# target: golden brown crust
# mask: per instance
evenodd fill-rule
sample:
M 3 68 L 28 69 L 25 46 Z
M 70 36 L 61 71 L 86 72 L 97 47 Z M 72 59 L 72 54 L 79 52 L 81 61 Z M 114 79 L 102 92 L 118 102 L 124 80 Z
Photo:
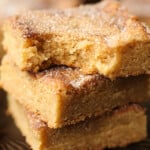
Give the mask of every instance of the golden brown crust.
M 148 59 L 150 43 L 150 34 L 148 29 L 143 24 L 139 22 L 137 18 L 129 13 L 120 3 L 111 0 L 107 0 L 103 2 L 93 5 L 82 6 L 78 8 L 59 10 L 54 9 L 45 11 L 30 11 L 16 16 L 9 19 L 4 26 L 5 34 L 4 47 L 12 56 L 17 65 L 22 69 L 34 72 L 47 68 L 54 64 L 62 64 L 74 67 L 78 67 L 87 74 L 98 72 L 107 76 L 111 77 L 135 75 L 146 73 L 149 73 L 149 61 Z M 139 53 L 143 55 L 141 58 L 138 58 Z M 8 46 L 8 40 L 10 44 Z

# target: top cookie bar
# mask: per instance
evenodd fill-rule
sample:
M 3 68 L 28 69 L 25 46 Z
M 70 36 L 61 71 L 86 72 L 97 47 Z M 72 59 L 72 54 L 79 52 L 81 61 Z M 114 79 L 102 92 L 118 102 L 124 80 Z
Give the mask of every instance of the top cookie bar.
M 65 65 L 80 68 L 85 74 L 99 73 L 111 78 L 116 78 L 116 77 L 133 75 L 146 74 L 150 74 L 150 32 L 146 26 L 140 22 L 139 22 L 137 18 L 129 13 L 119 2 L 111 0 L 107 0 L 97 4 L 82 6 L 78 8 L 74 8 L 62 10 L 58 10 L 54 9 L 41 11 L 29 11 L 11 18 L 5 23 L 4 30 L 4 48 L 11 56 L 17 65 L 23 70 L 34 72 L 45 69 L 55 64 L 60 65 Z

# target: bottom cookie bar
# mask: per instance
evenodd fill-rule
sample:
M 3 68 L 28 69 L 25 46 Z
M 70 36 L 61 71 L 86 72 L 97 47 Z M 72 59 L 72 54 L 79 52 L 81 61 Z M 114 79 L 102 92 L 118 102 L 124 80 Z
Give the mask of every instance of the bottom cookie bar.
M 26 141 L 30 144 L 33 150 L 72 150 L 77 149 L 84 150 L 88 149 L 93 150 L 101 150 L 105 148 L 123 147 L 131 143 L 140 141 L 147 137 L 147 128 L 146 126 L 147 122 L 145 112 L 143 108 L 138 105 L 132 104 L 134 105 L 125 106 L 121 108 L 115 110 L 108 114 L 103 115 L 102 117 L 92 118 L 84 121 L 77 124 L 64 127 L 63 128 L 55 129 L 48 128 L 47 124 L 40 120 L 39 116 L 29 111 L 24 109 L 20 104 L 13 100 L 9 98 L 9 109 L 17 125 L 22 132 L 25 137 L 26 137 Z

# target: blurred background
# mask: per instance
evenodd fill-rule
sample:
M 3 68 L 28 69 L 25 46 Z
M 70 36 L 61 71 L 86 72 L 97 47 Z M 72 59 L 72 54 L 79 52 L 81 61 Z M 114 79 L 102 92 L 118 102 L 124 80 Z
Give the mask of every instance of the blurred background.
M 99 0 L 0 0 L 0 61 L 3 55 L 2 41 L 3 37 L 1 28 L 3 23 L 5 19 L 12 15 L 21 13 L 23 11 L 27 10 L 44 9 L 57 8 L 62 9 L 74 7 L 78 7 L 78 6 L 86 4 L 99 2 Z M 9 115 L 6 110 L 7 110 L 6 94 L 1 90 L 0 91 L 0 150 L 13 150 L 11 149 L 18 150 L 29 150 L 29 149 L 28 145 L 24 142 L 24 138 L 23 138 L 18 130 L 13 123 L 13 121 Z M 137 16 L 140 20 L 144 22 L 150 26 L 150 0 L 120 0 L 129 10 L 131 12 Z M 125 149 L 127 150 L 150 150 L 150 142 L 148 138 L 147 141 L 142 142 L 137 145 L 132 145 Z M 145 104 L 150 107 L 149 104 Z M 13 145 L 13 149 L 11 146 L 9 145 Z

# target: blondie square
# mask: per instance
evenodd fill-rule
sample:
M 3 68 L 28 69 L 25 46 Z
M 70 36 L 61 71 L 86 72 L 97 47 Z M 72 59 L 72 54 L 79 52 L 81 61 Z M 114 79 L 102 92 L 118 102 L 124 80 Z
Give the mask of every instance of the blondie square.
M 86 74 L 99 73 L 111 78 L 122 77 L 131 75 L 148 74 L 150 73 L 150 32 L 147 26 L 139 21 L 138 19 L 127 11 L 123 5 L 116 1 L 112 0 L 107 0 L 94 5 L 82 6 L 78 8 L 74 8 L 61 10 L 54 9 L 42 11 L 29 11 L 13 17 L 7 20 L 4 26 L 4 42 L 3 42 L 5 50 L 9 53 L 17 65 L 23 70 L 34 72 L 48 68 L 53 65 L 67 65 L 67 66 L 80 68 L 82 72 Z
M 13 63 L 9 56 L 5 56 L 2 63 L 1 70 L 1 80 L 3 88 L 23 105 L 32 111 L 38 113 L 41 117 L 47 123 L 50 128 L 56 128 L 64 126 L 64 125 L 73 124 L 91 117 L 100 115 L 115 108 L 132 102 L 139 103 L 150 99 L 150 95 L 149 76 L 144 75 L 140 76 L 124 78 L 119 78 L 113 81 L 99 74 L 87 75 L 82 74 L 78 69 L 74 69 L 66 67 L 54 67 L 48 70 L 43 71 L 38 73 L 30 73 L 22 71 L 16 66 Z
M 22 132 L 26 139 L 26 140 L 31 146 L 35 150 L 71 150 L 75 149 L 86 150 L 102 150 L 106 148 L 123 147 L 131 143 L 140 141 L 146 138 L 147 134 L 147 121 L 144 109 L 137 105 L 125 106 L 112 111 L 112 112 L 101 117 L 94 118 L 88 119 L 86 121 L 73 125 L 68 126 L 58 129 L 52 129 L 47 126 L 47 123 L 42 121 L 38 115 L 26 110 L 19 104 L 13 99 L 9 99 L 9 109 L 17 125 Z

